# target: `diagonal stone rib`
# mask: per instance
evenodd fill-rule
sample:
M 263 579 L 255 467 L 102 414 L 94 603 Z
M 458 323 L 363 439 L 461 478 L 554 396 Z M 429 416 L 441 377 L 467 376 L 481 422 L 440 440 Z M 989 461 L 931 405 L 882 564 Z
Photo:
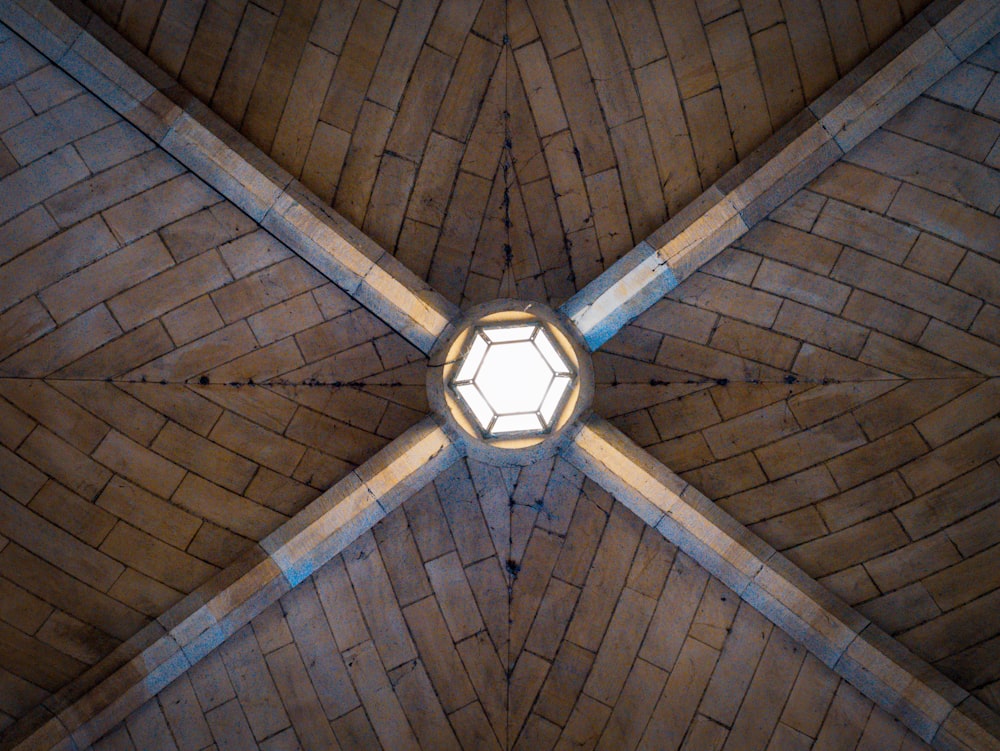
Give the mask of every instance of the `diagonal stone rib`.
M 890 637 L 811 578 L 600 417 L 589 418 L 563 456 L 774 623 L 802 643 L 813 654 L 935 748 L 945 751 L 1000 749 L 1000 719 L 984 705 Z
M 564 304 L 560 310 L 572 319 L 593 351 L 742 235 L 940 79 L 1000 31 L 1000 2 L 996 0 L 937 0 L 729 173 Z
M 64 0 L 69 16 L 48 0 L 12 0 L 0 3 L 0 20 L 48 57 L 54 63 L 302 257 L 426 354 L 456 315 L 458 309 L 401 264 L 392 255 L 328 207 L 102 21 L 74 0 Z
M 425 419 L 355 470 L 219 574 L 154 621 L 71 684 L 44 702 L 43 706 L 14 726 L 0 747 L 3 751 L 66 750 L 87 748 L 288 591 L 304 580 L 403 502 L 417 488 L 422 488 L 461 456 L 458 449 L 431 417 Z

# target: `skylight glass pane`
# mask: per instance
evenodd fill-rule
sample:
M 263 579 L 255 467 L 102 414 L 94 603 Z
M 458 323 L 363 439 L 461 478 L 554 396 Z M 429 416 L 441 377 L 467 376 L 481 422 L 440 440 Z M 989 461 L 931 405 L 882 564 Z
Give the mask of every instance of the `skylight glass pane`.
M 534 340 L 537 347 L 554 372 L 559 373 L 566 373 L 570 372 L 569 367 L 561 355 L 554 346 L 548 334 L 543 330 Z
M 506 415 L 498 417 L 493 427 L 491 432 L 495 434 L 501 434 L 525 432 L 536 432 L 544 429 L 536 413 L 529 414 L 524 414 Z
M 527 325 L 506 326 L 493 328 L 484 328 L 484 332 L 491 342 L 497 343 L 529 340 L 538 325 L 533 324 Z
M 474 380 L 485 398 L 498 414 L 533 412 L 538 409 L 550 384 L 552 372 L 533 344 L 527 340 L 509 343 L 492 345 Z
M 488 348 L 488 344 L 482 336 L 480 332 L 476 332 L 470 349 L 455 378 L 455 382 L 460 382 L 467 381 L 474 377 L 476 372 L 485 355 Z
M 556 376 L 553 380 L 552 384 L 542 404 L 540 412 L 547 427 L 550 426 L 556 411 L 564 395 L 570 386 L 571 380 L 570 376 Z
M 460 385 L 454 388 L 464 400 L 472 411 L 481 428 L 484 430 L 488 429 L 493 416 L 493 412 L 489 405 L 476 387 L 472 384 Z

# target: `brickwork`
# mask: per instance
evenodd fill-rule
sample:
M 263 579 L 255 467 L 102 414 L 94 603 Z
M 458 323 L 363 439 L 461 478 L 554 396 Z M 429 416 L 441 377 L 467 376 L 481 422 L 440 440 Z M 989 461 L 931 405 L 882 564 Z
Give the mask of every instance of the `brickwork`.
M 0 724 L 4 727 L 85 670 L 422 417 L 426 409 L 421 354 L 65 75 L 4 29 L 0 35 L 2 117 L 0 139 L 7 157 L 0 181 L 0 462 Z
M 995 708 L 1000 707 L 996 603 L 1000 581 L 990 563 L 1000 550 L 996 522 L 1000 505 L 999 340 L 996 327 L 1000 195 L 995 150 L 1000 129 L 988 90 L 996 74 L 995 54 L 987 48 L 910 106 L 609 343 L 595 360 L 599 384 L 595 409 L 792 560 L 931 663 Z
M 13 602 L 0 616 L 0 725 L 7 725 L 158 614 L 419 418 L 425 409 L 420 354 L 174 161 L 0 28 L 0 191 L 15 198 L 1 206 L 0 459 L 1 584 Z M 781 551 L 996 708 L 996 658 L 997 312 L 997 50 L 988 46 L 619 337 L 599 357 L 599 409 Z M 385 6 L 379 3 L 92 2 L 96 9 L 345 215 L 458 303 L 511 294 L 560 302 L 713 180 L 920 8 L 866 3 L 679 3 L 666 27 L 662 8 L 630 3 L 508 5 L 509 48 L 498 37 L 500 3 Z M 325 602 L 321 573 L 296 589 L 95 747 L 247 748 L 569 746 L 917 748 L 919 743 L 815 661 L 642 524 L 561 463 L 515 474 L 459 464 L 330 565 L 343 573 Z M 736 625 L 762 634 L 757 656 L 737 658 Z
M 515 473 L 460 461 L 307 580 L 93 746 L 95 750 L 160 748 L 199 751 L 210 747 L 252 749 L 557 749 L 569 748 L 628 749 L 925 749 L 924 745 L 646 525 L 560 459 Z
M 662 2 L 656 1 L 561 3 L 533 0 L 440 3 L 429 0 L 401 3 L 320 1 L 298 2 L 91 0 L 88 5 L 276 161 L 454 302 L 469 305 L 502 296 L 542 300 L 557 306 L 689 202 L 833 84 L 927 4 L 923 2 Z

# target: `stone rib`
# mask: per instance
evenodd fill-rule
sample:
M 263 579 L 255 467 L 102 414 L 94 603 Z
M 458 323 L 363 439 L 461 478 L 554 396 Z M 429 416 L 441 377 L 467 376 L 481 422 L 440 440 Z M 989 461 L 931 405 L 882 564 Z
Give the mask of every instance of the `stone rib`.
M 800 642 L 827 665 L 932 746 L 943 751 L 1000 749 L 1000 719 L 988 708 L 868 621 L 715 505 L 708 498 L 666 468 L 603 419 L 594 416 L 585 423 L 564 457 L 769 619 Z
M 423 487 L 460 457 L 459 451 L 432 418 L 425 418 L 251 549 L 223 571 L 158 618 L 73 683 L 51 697 L 14 727 L 0 748 L 4 751 L 30 751 L 34 749 L 83 749 L 89 747 L 266 608 L 326 563 L 408 498 L 414 488 Z
M 995 0 L 938 0 L 919 15 L 729 173 L 564 304 L 561 309 L 579 328 L 593 351 L 746 232 L 945 75 L 1000 31 L 1000 4 Z
M 96 16 L 71 0 L 66 0 L 68 16 L 47 0 L 16 0 L 0 4 L 0 20 L 45 54 L 50 60 L 241 209 L 354 298 L 427 354 L 457 313 L 457 308 L 436 292 L 389 253 L 321 201 L 121 37 Z

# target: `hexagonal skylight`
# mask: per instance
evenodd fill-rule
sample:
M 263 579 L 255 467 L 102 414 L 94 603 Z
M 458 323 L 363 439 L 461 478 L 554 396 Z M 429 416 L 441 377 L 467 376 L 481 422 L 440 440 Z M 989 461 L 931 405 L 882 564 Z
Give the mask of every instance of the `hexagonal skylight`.
M 478 426 L 484 437 L 520 434 L 542 434 L 551 430 L 561 407 L 572 388 L 576 374 L 545 327 L 538 323 L 484 326 L 474 330 L 451 386 L 465 410 Z

